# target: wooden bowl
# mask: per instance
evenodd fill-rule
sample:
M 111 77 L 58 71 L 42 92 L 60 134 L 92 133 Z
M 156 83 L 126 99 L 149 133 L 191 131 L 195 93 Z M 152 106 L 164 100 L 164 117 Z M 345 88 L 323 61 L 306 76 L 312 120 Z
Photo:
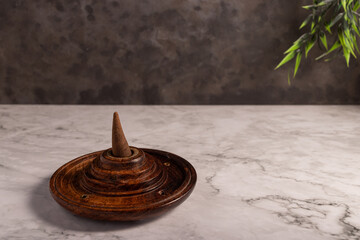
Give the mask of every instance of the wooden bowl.
M 182 203 L 192 192 L 196 183 L 196 171 L 188 161 L 174 154 L 158 150 L 129 147 L 131 155 L 124 157 L 114 156 L 112 149 L 91 153 L 77 158 L 60 167 L 52 176 L 50 180 L 50 190 L 53 197 L 60 205 L 77 215 L 99 220 L 120 221 L 131 221 L 154 217 L 166 212 Z

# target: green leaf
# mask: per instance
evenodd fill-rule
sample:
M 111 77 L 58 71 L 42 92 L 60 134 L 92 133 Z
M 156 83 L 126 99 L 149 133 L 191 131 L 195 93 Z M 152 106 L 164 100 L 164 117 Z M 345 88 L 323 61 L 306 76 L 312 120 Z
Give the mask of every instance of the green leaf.
M 343 30 L 342 32 L 340 28 L 338 32 L 338 37 L 340 41 L 340 42 L 344 49 L 350 48 L 350 47 L 345 40 Z
M 343 48 L 344 55 L 347 65 L 348 68 L 349 66 L 350 56 L 350 52 L 345 48 Z
M 352 13 L 352 11 L 348 11 L 346 16 L 347 16 L 350 21 L 354 21 L 354 17 Z
M 275 69 L 279 68 L 290 61 L 294 60 L 295 67 L 288 77 L 288 82 L 290 86 L 290 78 L 295 77 L 299 71 L 299 70 L 303 55 L 306 58 L 314 46 L 316 42 L 323 46 L 320 50 L 325 50 L 316 60 L 323 58 L 327 60 L 338 55 L 333 52 L 342 53 L 346 61 L 347 66 L 349 67 L 351 56 L 352 55 L 356 58 L 360 51 L 357 37 L 360 36 L 360 0 L 309 0 L 311 5 L 302 6 L 304 8 L 310 10 L 310 14 L 305 18 L 299 27 L 299 29 L 306 29 L 306 33 L 298 39 L 285 51 L 283 59 L 278 64 Z M 332 35 L 335 39 L 335 43 L 330 42 L 330 37 L 333 31 L 338 34 Z
M 328 24 L 327 24 L 324 26 L 327 31 L 331 34 L 332 32 L 331 31 L 331 27 L 329 22 Z
M 290 71 L 288 71 L 288 85 L 291 86 L 290 77 Z
M 345 35 L 347 39 L 351 39 L 351 36 L 350 31 L 348 27 L 347 26 L 344 30 Z
M 300 45 L 300 43 L 298 42 L 294 42 L 294 44 L 288 49 L 283 53 L 286 54 L 288 53 L 296 50 L 299 49 Z
M 331 33 L 331 27 L 333 27 L 344 15 L 343 11 L 342 13 L 339 13 L 338 16 L 337 14 L 335 18 L 331 19 L 331 21 L 325 25 L 326 30 L 330 33 Z
M 335 3 L 335 11 L 336 13 L 340 11 L 342 7 L 342 5 L 337 3 L 336 5 Z
M 305 48 L 305 57 L 307 57 L 309 51 L 311 50 L 315 43 L 315 39 L 310 40 L 306 45 Z
M 298 51 L 295 64 L 294 73 L 294 77 L 295 77 L 299 67 L 301 60 L 302 55 L 300 51 L 299 53 Z
M 347 0 L 341 0 L 341 3 L 345 12 L 347 12 L 346 1 Z
M 321 2 L 316 4 L 310 5 L 301 6 L 303 7 L 303 8 L 308 10 L 311 9 L 317 8 L 325 5 L 331 2 L 332 1 L 323 1 Z
M 326 50 L 328 50 L 327 39 L 326 40 L 326 36 L 323 32 L 322 36 L 320 36 L 320 39 Z
M 330 49 L 325 53 L 316 58 L 316 60 L 318 60 L 329 54 L 342 46 L 340 42 L 338 41 L 336 41 Z
M 358 10 L 360 6 L 360 2 L 357 0 L 354 5 L 353 7 L 353 11 L 357 11 Z
M 301 7 L 307 10 L 309 10 L 313 8 L 316 8 L 316 5 L 305 5 L 307 6 L 303 6 Z
M 321 2 L 315 5 L 318 7 L 326 5 L 328 2 L 329 1 L 323 1 Z
M 331 25 L 329 27 L 331 28 L 333 26 L 344 16 L 344 13 L 339 13 L 335 18 L 331 20 L 329 25 Z
M 359 48 L 358 47 L 357 40 L 355 35 L 352 35 L 353 44 L 357 52 L 360 54 Z
M 353 50 L 354 48 L 349 31 L 350 30 L 346 28 L 344 31 L 341 31 L 339 28 L 339 32 L 338 34 L 340 42 L 343 47 L 344 51 L 344 55 L 345 54 L 345 50 L 353 55 L 356 59 L 356 55 Z
M 338 41 L 336 41 L 333 45 L 328 52 L 328 53 L 332 52 L 341 46 L 340 42 Z
M 350 6 L 352 4 L 353 0 L 347 0 L 347 6 Z
M 355 23 L 352 23 L 352 28 L 359 37 L 360 35 L 360 33 L 358 28 Z
M 308 33 L 306 33 L 304 34 L 295 41 L 294 44 L 296 43 L 300 43 L 306 39 L 310 34 Z
M 311 14 L 304 20 L 299 28 L 300 29 L 301 29 L 306 26 L 312 17 L 312 14 Z
M 288 53 L 276 67 L 275 70 L 279 68 L 280 67 L 294 58 L 295 54 L 295 52 L 293 51 L 289 53 Z

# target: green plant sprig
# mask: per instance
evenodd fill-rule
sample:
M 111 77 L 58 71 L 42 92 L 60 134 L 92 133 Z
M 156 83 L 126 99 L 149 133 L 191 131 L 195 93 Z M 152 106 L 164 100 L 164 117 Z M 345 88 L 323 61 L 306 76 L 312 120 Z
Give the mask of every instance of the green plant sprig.
M 357 12 L 360 7 L 360 0 L 313 0 L 313 4 L 304 6 L 302 7 L 311 12 L 302 23 L 300 26 L 301 29 L 307 26 L 309 31 L 305 33 L 294 42 L 291 47 L 284 52 L 285 56 L 275 69 L 279 68 L 290 61 L 295 59 L 295 65 L 293 73 L 293 77 L 295 77 L 297 73 L 303 56 L 307 57 L 310 51 L 317 42 L 321 50 L 325 52 L 315 59 L 318 60 L 323 58 L 327 61 L 330 60 L 330 55 L 342 54 L 346 61 L 347 67 L 349 64 L 351 55 L 355 58 L 357 58 L 356 52 L 360 54 L 357 42 L 357 37 L 360 37 L 359 25 L 360 21 L 360 14 Z M 290 73 L 288 77 L 289 85 L 290 83 Z M 328 38 L 329 39 L 332 39 L 330 46 Z

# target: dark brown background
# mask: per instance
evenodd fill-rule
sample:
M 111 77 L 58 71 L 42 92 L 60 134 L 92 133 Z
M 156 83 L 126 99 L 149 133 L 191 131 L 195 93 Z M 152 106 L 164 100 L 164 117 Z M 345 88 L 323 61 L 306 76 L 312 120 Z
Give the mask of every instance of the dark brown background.
M 327 63 L 308 60 L 302 66 L 298 76 L 289 88 L 287 82 L 287 68 L 273 72 L 274 67 L 282 59 L 282 53 L 300 34 L 298 27 L 307 12 L 299 7 L 309 1 L 285 0 L 235 0 L 231 1 L 209 0 L 113 0 L 0 0 L 0 103 L 41 103 L 124 104 L 329 104 L 337 103 L 350 104 L 360 104 L 360 70 L 354 59 L 347 70 L 343 58 Z

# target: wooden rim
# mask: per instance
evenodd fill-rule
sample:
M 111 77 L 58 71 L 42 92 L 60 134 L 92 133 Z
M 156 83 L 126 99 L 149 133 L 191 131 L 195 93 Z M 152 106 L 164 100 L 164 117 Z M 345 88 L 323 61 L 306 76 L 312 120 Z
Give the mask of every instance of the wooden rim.
M 122 178 L 123 175 L 116 175 L 117 179 L 112 182 L 113 179 L 103 180 L 95 174 L 104 174 L 105 170 L 98 168 L 94 162 L 101 162 L 102 166 L 106 165 L 109 159 L 100 160 L 110 150 L 99 151 L 79 157 L 67 163 L 58 169 L 52 176 L 50 180 L 50 188 L 53 198 L 61 205 L 72 212 L 79 215 L 87 217 L 105 220 L 114 220 L 121 221 L 142 219 L 154 215 L 158 215 L 162 209 L 169 209 L 176 206 L 185 200 L 191 193 L 196 183 L 196 172 L 192 165 L 184 159 L 174 154 L 163 151 L 151 149 L 140 149 L 132 147 L 139 156 L 138 151 L 144 154 L 143 159 L 134 158 L 134 166 L 139 166 L 139 172 L 135 171 L 120 169 L 121 173 L 133 173 L 133 175 Z M 108 192 L 100 192 L 101 186 L 105 186 L 105 190 L 111 188 Z M 132 158 L 130 156 L 127 163 L 124 162 L 120 164 L 129 164 Z M 87 188 L 83 186 L 81 182 L 88 184 Z M 108 218 L 106 213 L 111 213 Z M 139 179 L 139 183 L 135 182 Z

